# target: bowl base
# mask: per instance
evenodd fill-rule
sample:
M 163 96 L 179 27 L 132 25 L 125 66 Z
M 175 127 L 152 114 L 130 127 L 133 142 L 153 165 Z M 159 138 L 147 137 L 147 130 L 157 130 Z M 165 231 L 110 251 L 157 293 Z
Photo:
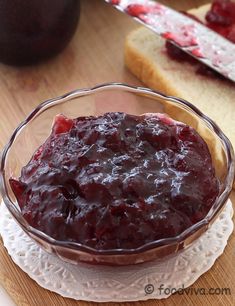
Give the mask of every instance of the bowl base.
M 119 302 L 167 298 L 177 290 L 181 290 L 193 284 L 200 276 L 211 268 L 217 258 L 223 253 L 229 237 L 233 230 L 233 224 L 232 220 L 233 210 L 231 201 L 229 199 L 227 204 L 217 219 L 212 225 L 201 237 L 192 243 L 188 248 L 166 258 L 136 265 L 118 267 L 104 266 L 98 265 L 98 266 L 82 263 L 77 264 L 76 266 L 63 261 L 56 256 L 46 252 L 25 234 L 10 214 L 3 203 L 0 207 L 0 232 L 5 246 L 9 254 L 15 263 L 34 280 L 41 286 L 62 296 L 78 300 L 82 300 L 100 302 Z

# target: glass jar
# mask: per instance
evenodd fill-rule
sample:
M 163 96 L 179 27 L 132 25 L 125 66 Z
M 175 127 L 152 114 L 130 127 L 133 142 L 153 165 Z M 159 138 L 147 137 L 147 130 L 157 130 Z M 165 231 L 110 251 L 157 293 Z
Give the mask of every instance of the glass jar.
M 71 39 L 76 30 L 80 14 L 80 0 L 0 0 L 0 62 L 13 65 L 25 65 L 34 63 L 53 56 L 57 54 L 65 48 Z

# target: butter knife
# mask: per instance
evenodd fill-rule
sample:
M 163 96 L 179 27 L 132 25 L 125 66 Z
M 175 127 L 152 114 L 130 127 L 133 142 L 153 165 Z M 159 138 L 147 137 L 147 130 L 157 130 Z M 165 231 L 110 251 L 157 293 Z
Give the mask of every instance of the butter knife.
M 104 0 L 108 3 L 112 5 L 119 10 L 127 14 L 146 26 L 164 38 L 169 40 L 178 47 L 198 60 L 232 81 L 235 82 L 235 44 L 226 39 L 195 20 L 168 7 L 155 1 L 147 0 Z

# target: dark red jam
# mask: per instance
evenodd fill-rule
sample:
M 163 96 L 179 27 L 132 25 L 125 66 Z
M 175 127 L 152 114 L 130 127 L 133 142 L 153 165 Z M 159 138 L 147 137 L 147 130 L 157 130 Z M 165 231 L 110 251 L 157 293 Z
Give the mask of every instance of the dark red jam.
M 149 11 L 149 7 L 145 5 L 139 4 L 132 4 L 128 5 L 126 10 L 129 15 L 134 17 L 138 17 L 143 14 L 147 14 Z
M 214 0 L 210 9 L 206 15 L 206 23 L 205 25 L 223 36 L 229 40 L 235 43 L 235 3 L 230 0 Z M 196 72 L 200 74 L 212 77 L 223 78 L 224 80 L 224 77 L 215 71 L 208 67 L 200 63 L 192 57 L 174 45 L 169 42 L 166 42 L 167 53 L 172 59 L 177 60 L 183 62 L 188 62 L 196 66 Z M 191 14 L 185 13 L 185 14 L 199 22 L 201 22 L 197 18 Z
M 235 3 L 230 0 L 215 0 L 212 5 L 211 10 L 207 13 L 206 18 L 208 28 L 209 27 L 213 30 L 217 32 L 229 40 L 235 43 Z
M 27 165 L 22 168 L 20 179 L 10 179 L 10 184 L 18 201 L 24 217 L 32 226 L 46 233 L 56 239 L 77 242 L 98 249 L 116 249 L 120 248 L 129 249 L 139 247 L 149 242 L 163 238 L 176 236 L 206 216 L 218 195 L 219 185 L 207 145 L 194 129 L 182 123 L 174 121 L 168 117 L 158 114 L 147 114 L 140 116 L 131 115 L 123 113 L 107 113 L 102 116 L 96 117 L 81 117 L 72 120 L 60 115 L 56 117 L 51 134 L 45 142 L 35 153 Z

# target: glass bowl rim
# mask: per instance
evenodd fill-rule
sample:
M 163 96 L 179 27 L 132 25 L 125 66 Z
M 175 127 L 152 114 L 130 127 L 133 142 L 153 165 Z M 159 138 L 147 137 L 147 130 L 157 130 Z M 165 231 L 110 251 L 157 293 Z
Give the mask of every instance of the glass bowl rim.
M 140 86 L 129 85 L 125 83 L 112 82 L 101 84 L 88 88 L 77 89 L 55 98 L 49 99 L 39 104 L 17 127 L 12 134 L 8 142 L 4 147 L 1 154 L 0 179 L 0 190 L 2 194 L 3 201 L 11 214 L 25 232 L 34 236 L 55 247 L 60 247 L 68 249 L 81 251 L 89 254 L 102 255 L 115 255 L 138 254 L 148 250 L 163 246 L 182 243 L 187 237 L 203 228 L 207 229 L 210 223 L 225 204 L 232 189 L 233 181 L 235 170 L 235 160 L 233 148 L 231 142 L 214 121 L 204 114 L 195 106 L 191 103 L 181 98 L 167 95 L 159 91 Z M 175 105 L 183 106 L 195 114 L 218 136 L 223 144 L 224 149 L 226 153 L 227 163 L 227 174 L 225 180 L 225 187 L 221 192 L 205 218 L 194 224 L 178 235 L 174 237 L 160 239 L 144 244 L 138 248 L 128 249 L 118 249 L 100 250 L 75 242 L 57 240 L 29 225 L 27 221 L 23 217 L 20 211 L 11 200 L 7 192 L 5 174 L 5 165 L 7 156 L 17 136 L 21 131 L 27 125 L 35 118 L 43 112 L 55 105 L 80 97 L 93 94 L 100 91 L 114 89 L 123 90 L 129 92 L 148 95 L 152 97 L 156 97 L 177 104 Z

